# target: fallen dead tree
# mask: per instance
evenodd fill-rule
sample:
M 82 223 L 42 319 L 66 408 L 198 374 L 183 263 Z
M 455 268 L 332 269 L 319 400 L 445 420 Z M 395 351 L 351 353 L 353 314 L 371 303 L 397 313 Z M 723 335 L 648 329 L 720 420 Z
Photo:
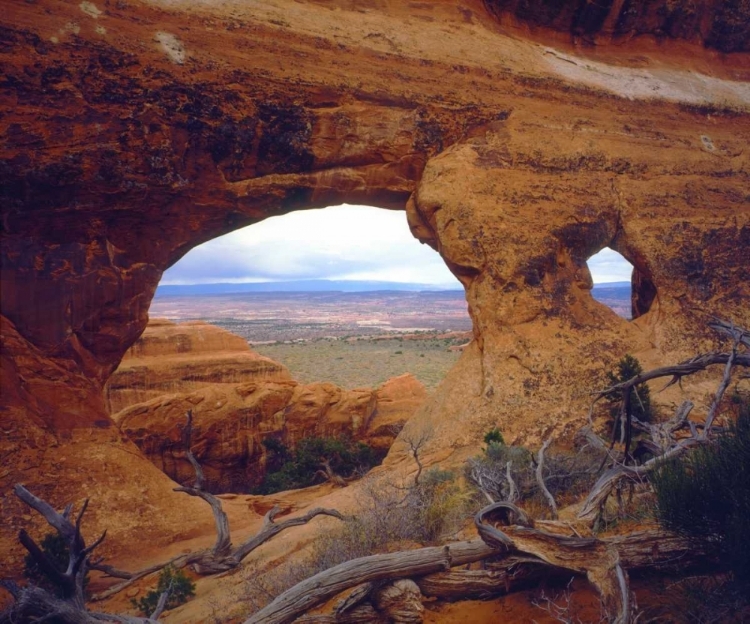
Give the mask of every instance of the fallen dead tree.
M 474 519 L 481 539 L 407 551 L 359 558 L 328 569 L 292 587 L 247 620 L 244 624 L 282 624 L 296 621 L 309 611 L 337 595 L 357 586 L 355 603 L 359 610 L 355 616 L 351 597 L 341 602 L 332 615 L 306 617 L 298 621 L 310 624 L 355 622 L 358 617 L 378 612 L 372 605 L 364 606 L 368 596 L 381 585 L 399 579 L 413 579 L 423 595 L 452 599 L 500 595 L 526 588 L 533 582 L 554 577 L 567 580 L 573 575 L 586 577 L 599 592 L 613 622 L 625 624 L 633 621 L 634 607 L 630 594 L 627 570 L 657 569 L 675 564 L 687 565 L 705 562 L 708 555 L 689 540 L 660 531 L 650 531 L 602 539 L 562 535 L 545 529 L 563 530 L 566 526 L 559 522 L 544 522 L 544 528 L 536 528 L 521 509 L 509 503 L 496 503 L 481 510 Z M 461 569 L 465 564 L 482 561 L 484 566 L 481 570 Z
M 198 497 L 210 505 L 213 514 L 217 537 L 212 548 L 194 553 L 179 556 L 148 568 L 132 573 L 101 564 L 92 564 L 92 569 L 99 570 L 112 577 L 124 579 L 124 581 L 92 597 L 94 601 L 105 599 L 123 590 L 139 579 L 156 572 L 169 565 L 180 568 L 190 565 L 195 572 L 202 575 L 210 575 L 228 571 L 237 568 L 246 557 L 260 546 L 287 529 L 305 524 L 318 516 L 328 516 L 343 520 L 343 516 L 335 509 L 315 508 L 303 515 L 278 522 L 274 519 L 280 512 L 280 508 L 275 506 L 265 514 L 261 531 L 234 547 L 231 541 L 229 521 L 219 498 L 204 490 L 204 472 L 191 450 L 193 418 L 192 411 L 186 413 L 187 422 L 183 432 L 183 442 L 187 458 L 195 470 L 196 478 L 194 485 L 176 487 L 175 491 Z
M 725 321 L 717 320 L 709 323 L 709 327 L 732 340 L 731 350 L 727 352 L 713 352 L 697 356 L 678 364 L 649 371 L 596 393 L 589 414 L 590 424 L 595 405 L 599 400 L 617 393 L 621 394 L 621 406 L 613 429 L 615 433 L 621 421 L 625 423 L 624 448 L 622 454 L 613 453 L 616 437 L 614 432 L 608 448 L 609 465 L 592 488 L 577 517 L 593 525 L 599 518 L 610 495 L 626 481 L 643 481 L 661 462 L 679 455 L 691 448 L 709 442 L 711 433 L 720 403 L 729 385 L 734 367 L 750 367 L 750 332 Z M 676 383 L 684 377 L 704 370 L 711 366 L 724 364 L 723 375 L 708 411 L 702 423 L 696 423 L 687 419 L 694 405 L 688 400 L 677 409 L 673 418 L 663 423 L 651 424 L 640 421 L 632 415 L 630 390 L 648 381 L 661 378 L 670 378 L 664 389 Z M 648 434 L 651 439 L 647 444 L 654 457 L 636 466 L 631 450 L 634 430 Z M 603 441 L 594 434 L 591 424 L 586 431 L 588 439 L 598 445 L 604 445 Z M 677 433 L 686 430 L 690 433 L 678 438 Z

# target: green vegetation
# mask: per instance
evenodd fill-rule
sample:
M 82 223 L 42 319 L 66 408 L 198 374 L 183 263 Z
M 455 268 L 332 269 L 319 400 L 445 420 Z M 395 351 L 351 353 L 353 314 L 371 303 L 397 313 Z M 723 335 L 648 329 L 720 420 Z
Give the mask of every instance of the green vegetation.
M 153 613 L 157 606 L 159 599 L 164 591 L 169 591 L 169 596 L 166 603 L 166 609 L 173 609 L 187 602 L 188 598 L 195 595 L 195 583 L 181 570 L 176 570 L 172 565 L 164 567 L 159 576 L 157 587 L 138 600 L 131 599 L 131 604 L 147 617 Z
M 489 446 L 495 444 L 502 445 L 506 444 L 502 435 L 502 434 L 498 428 L 494 428 L 485 434 L 484 440 L 485 444 Z
M 739 415 L 711 445 L 703 445 L 685 455 L 665 462 L 652 474 L 651 479 L 657 498 L 657 516 L 661 524 L 669 529 L 694 539 L 704 540 L 719 550 L 723 561 L 727 564 L 735 580 L 744 583 L 750 583 L 750 541 L 748 537 L 748 519 L 750 515 L 750 400 L 746 399 L 738 407 Z
M 651 405 L 649 388 L 646 384 L 642 384 L 630 390 L 630 403 L 632 416 L 643 422 L 650 422 L 653 417 L 653 410 Z M 616 372 L 609 372 L 607 376 L 609 385 L 614 385 L 631 379 L 644 372 L 639 360 L 627 353 L 617 364 Z M 614 419 L 619 408 L 619 403 L 620 395 L 614 397 L 618 404 L 613 406 L 611 412 Z
M 337 475 L 347 478 L 357 473 L 363 474 L 382 460 L 383 455 L 377 453 L 370 447 L 363 443 L 340 438 L 323 437 L 305 438 L 300 441 L 294 450 L 290 450 L 276 438 L 269 437 L 262 442 L 270 452 L 268 471 L 256 493 L 261 494 L 269 494 L 281 491 L 306 487 L 326 480 L 325 470 L 326 465 Z
M 460 356 L 460 352 L 448 350 L 449 345 L 463 343 L 465 339 L 437 339 L 426 333 L 423 339 L 405 339 L 398 337 L 379 340 L 360 338 L 351 341 L 331 339 L 324 339 L 293 343 L 257 344 L 252 349 L 287 366 L 293 377 L 303 383 L 327 381 L 345 388 L 372 387 L 383 383 L 389 379 L 410 372 L 429 389 L 434 389 L 444 378 L 448 371 Z

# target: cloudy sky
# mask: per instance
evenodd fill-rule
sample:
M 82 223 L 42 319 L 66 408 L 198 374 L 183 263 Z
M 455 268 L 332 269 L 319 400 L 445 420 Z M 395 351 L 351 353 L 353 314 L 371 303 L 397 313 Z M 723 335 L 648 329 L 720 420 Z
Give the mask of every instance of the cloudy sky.
M 164 274 L 161 284 L 191 284 L 225 282 L 257 282 L 311 279 L 391 281 L 430 284 L 439 287 L 459 287 L 458 282 L 448 270 L 437 253 L 428 246 L 419 243 L 410 233 L 404 212 L 345 205 L 317 210 L 297 211 L 287 215 L 267 219 L 259 223 L 208 242 L 192 250 Z M 630 280 L 630 267 L 618 254 L 607 249 L 588 262 L 596 283 Z

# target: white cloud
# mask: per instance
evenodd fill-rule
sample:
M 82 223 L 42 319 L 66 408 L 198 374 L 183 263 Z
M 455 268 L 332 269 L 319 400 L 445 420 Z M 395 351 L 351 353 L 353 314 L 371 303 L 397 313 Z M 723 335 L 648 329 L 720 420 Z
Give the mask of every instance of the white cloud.
M 193 249 L 163 275 L 162 284 L 187 284 L 225 282 L 258 282 L 309 279 L 366 280 L 422 283 L 440 286 L 457 286 L 457 281 L 434 250 L 414 239 L 409 230 L 404 212 L 360 206 L 343 205 L 330 208 L 298 211 L 283 216 L 273 217 L 208 242 Z M 629 280 L 631 267 L 618 253 L 605 249 L 588 261 L 595 283 Z
M 633 266 L 620 254 L 609 248 L 604 248 L 587 261 L 594 283 L 604 283 L 622 281 L 630 281 Z
M 299 211 L 283 216 L 269 218 L 259 223 L 210 241 L 192 250 L 164 274 L 162 284 L 299 280 L 304 279 L 367 280 L 427 283 L 441 286 L 456 285 L 457 281 L 434 250 L 416 240 L 410 233 L 404 212 L 359 206 L 345 206 Z

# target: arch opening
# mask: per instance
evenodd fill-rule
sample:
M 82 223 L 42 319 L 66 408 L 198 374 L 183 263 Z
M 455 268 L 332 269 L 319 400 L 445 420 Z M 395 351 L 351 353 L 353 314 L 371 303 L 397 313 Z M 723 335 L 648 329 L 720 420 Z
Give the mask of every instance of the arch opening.
M 421 344 L 420 336 L 441 336 L 428 347 L 453 346 L 467 342 L 471 324 L 462 287 L 435 250 L 412 237 L 404 212 L 347 204 L 325 208 L 301 210 L 268 219 L 217 238 L 194 248 L 164 273 L 151 306 L 150 317 L 178 321 L 208 321 L 243 337 L 261 354 L 279 358 L 301 382 L 328 381 L 344 387 L 375 386 L 402 372 L 411 372 L 430 389 L 437 385 L 455 356 L 440 359 L 433 371 L 422 365 L 432 349 L 412 349 L 411 340 Z M 344 354 L 326 354 L 341 364 L 327 369 L 300 354 L 304 347 L 314 343 L 340 345 L 353 342 L 363 346 L 376 342 L 385 345 L 371 355 L 380 358 L 397 340 L 408 347 L 390 350 L 389 356 L 404 355 L 379 372 L 376 365 L 368 367 Z M 407 370 L 411 364 L 417 372 Z
M 206 446 L 203 462 L 209 488 L 216 492 L 261 491 L 263 474 L 276 457 L 264 444 L 271 438 L 291 449 L 303 438 L 346 437 L 384 453 L 406 420 L 420 407 L 460 356 L 460 347 L 470 341 L 472 328 L 463 288 L 431 247 L 422 244 L 410 233 L 405 212 L 359 206 L 342 206 L 293 212 L 268 219 L 196 247 L 165 273 L 148 312 L 152 321 L 107 384 L 106 395 L 110 412 L 123 430 L 161 469 L 178 482 L 192 477 L 179 449 L 170 445 L 166 431 L 148 440 L 138 437 L 159 422 L 178 422 L 187 408 L 194 411 L 201 444 Z
M 621 317 L 631 321 L 647 311 L 653 298 L 653 296 L 646 307 L 643 301 L 636 310 L 635 281 L 637 275 L 642 275 L 623 255 L 609 247 L 605 247 L 588 259 L 587 264 L 592 277 L 593 285 L 591 293 L 594 299 L 610 308 Z

